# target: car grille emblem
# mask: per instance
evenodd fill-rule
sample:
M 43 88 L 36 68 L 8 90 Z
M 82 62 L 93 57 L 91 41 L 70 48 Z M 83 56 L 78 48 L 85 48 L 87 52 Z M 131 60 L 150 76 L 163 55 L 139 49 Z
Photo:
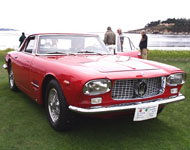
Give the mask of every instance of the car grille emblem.
M 137 83 L 135 90 L 135 94 L 141 97 L 143 97 L 145 94 L 147 90 L 147 84 L 143 81 L 141 81 Z

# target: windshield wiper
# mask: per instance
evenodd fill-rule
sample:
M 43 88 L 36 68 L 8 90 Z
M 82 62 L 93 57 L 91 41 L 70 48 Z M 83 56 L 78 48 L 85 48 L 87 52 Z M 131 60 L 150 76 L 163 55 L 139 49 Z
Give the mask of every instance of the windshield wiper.
M 55 52 L 50 52 L 46 54 L 61 54 L 68 55 L 72 55 L 76 56 L 76 54 L 74 53 L 66 53 L 57 51 Z
M 66 54 L 67 56 L 67 53 L 56 51 L 54 52 L 50 52 L 46 54 Z
M 80 51 L 76 53 L 84 53 L 82 54 L 88 53 L 86 54 L 90 53 L 88 54 L 94 54 L 103 55 L 100 53 L 89 51 Z

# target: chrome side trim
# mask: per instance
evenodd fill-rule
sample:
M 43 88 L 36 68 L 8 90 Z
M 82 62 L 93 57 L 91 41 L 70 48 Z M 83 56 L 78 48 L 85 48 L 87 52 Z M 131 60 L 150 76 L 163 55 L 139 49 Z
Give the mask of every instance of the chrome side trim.
M 3 67 L 5 69 L 9 68 L 8 67 L 7 64 L 3 64 L 2 68 Z
M 73 106 L 70 105 L 69 108 L 71 110 L 78 113 L 85 114 L 99 114 L 104 113 L 117 112 L 130 110 L 134 109 L 138 107 L 143 107 L 149 105 L 153 105 L 157 104 L 159 105 L 163 104 L 167 104 L 171 103 L 185 100 L 185 96 L 181 94 L 178 95 L 180 96 L 164 99 L 156 99 L 151 101 L 143 102 L 130 103 L 126 103 L 126 105 L 122 106 L 117 106 L 101 107 L 102 106 L 95 108 L 81 108 Z
M 39 85 L 36 84 L 32 82 L 30 83 L 37 88 L 39 88 Z

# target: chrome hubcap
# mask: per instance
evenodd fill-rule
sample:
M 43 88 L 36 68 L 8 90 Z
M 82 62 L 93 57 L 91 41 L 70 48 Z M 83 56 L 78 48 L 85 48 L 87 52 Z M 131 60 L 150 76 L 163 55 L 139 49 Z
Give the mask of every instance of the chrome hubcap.
M 49 93 L 48 100 L 48 107 L 49 113 L 51 118 L 54 123 L 59 119 L 60 113 L 60 106 L 57 90 L 54 88 L 52 88 Z
M 10 87 L 12 88 L 14 84 L 14 78 L 12 68 L 11 68 L 9 73 L 9 77 Z

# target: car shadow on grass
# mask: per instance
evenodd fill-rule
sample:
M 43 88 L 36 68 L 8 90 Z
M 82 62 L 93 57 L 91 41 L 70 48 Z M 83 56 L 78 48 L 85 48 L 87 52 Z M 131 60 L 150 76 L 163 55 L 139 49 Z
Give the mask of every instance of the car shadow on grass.
M 144 121 L 134 122 L 133 119 L 133 115 L 131 114 L 129 115 L 116 118 L 105 119 L 89 117 L 80 116 L 78 120 L 77 120 L 73 130 L 74 132 L 78 130 L 80 131 L 83 130 L 96 131 L 96 130 L 100 132 L 103 131 L 107 130 L 107 132 L 116 132 L 120 130 L 120 132 L 124 131 L 124 130 L 129 132 L 127 133 L 133 132 L 138 130 L 141 131 L 143 130 L 157 129 L 157 127 L 167 127 L 167 124 L 166 124 L 161 120 L 158 118 L 153 119 Z
M 85 117 L 81 117 L 77 122 L 74 127 L 71 131 L 67 132 L 59 133 L 63 136 L 67 136 L 67 140 L 71 140 L 74 148 L 78 148 L 74 145 L 78 145 L 79 140 L 82 146 L 79 148 L 83 149 L 126 149 L 127 146 L 130 149 L 138 148 L 142 149 L 143 146 L 152 145 L 156 149 L 156 144 L 160 144 L 168 141 L 172 139 L 176 133 L 176 129 L 166 123 L 158 118 L 150 120 L 138 122 L 133 122 L 133 116 L 128 116 L 126 117 L 110 119 L 102 119 Z

